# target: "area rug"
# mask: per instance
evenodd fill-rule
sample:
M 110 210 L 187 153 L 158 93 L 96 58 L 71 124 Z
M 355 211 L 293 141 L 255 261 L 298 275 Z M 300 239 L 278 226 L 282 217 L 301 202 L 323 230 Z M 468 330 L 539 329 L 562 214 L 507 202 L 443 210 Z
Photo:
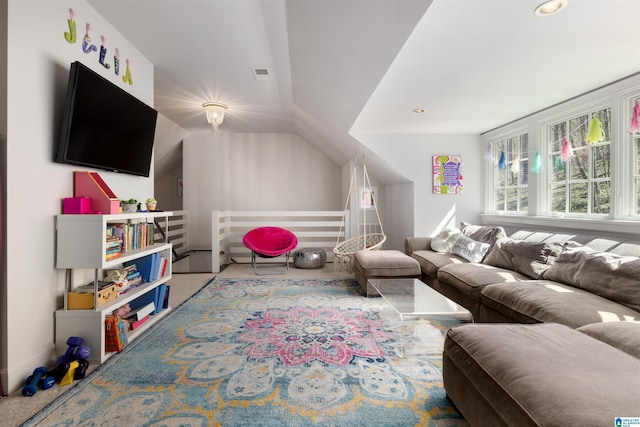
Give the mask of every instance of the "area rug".
M 261 279 L 215 279 L 170 314 L 25 424 L 29 426 L 406 426 L 461 426 L 466 424 L 447 398 L 442 386 L 441 355 L 397 358 L 392 346 L 397 338 L 392 328 L 377 316 L 353 280 L 275 280 Z M 442 335 L 450 325 L 434 324 Z

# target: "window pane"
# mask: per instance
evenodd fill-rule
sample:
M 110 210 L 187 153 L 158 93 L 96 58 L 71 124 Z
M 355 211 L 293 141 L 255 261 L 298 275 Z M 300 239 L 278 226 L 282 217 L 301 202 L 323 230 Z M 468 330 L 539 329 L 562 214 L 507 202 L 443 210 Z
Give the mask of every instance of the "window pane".
M 588 213 L 588 185 L 585 183 L 578 183 L 574 184 L 570 184 L 569 188 L 570 192 L 570 201 L 569 212 L 574 213 Z
M 573 148 L 575 149 L 578 147 L 585 146 L 587 145 L 586 138 L 588 132 L 589 124 L 589 115 L 583 115 L 570 120 L 569 123 L 569 133 L 572 137 L 570 139 L 572 143 Z
M 508 197 L 507 202 L 507 210 L 510 211 L 517 211 L 518 192 L 517 189 L 516 189 L 511 188 L 507 190 Z
M 605 145 L 593 147 L 592 153 L 593 163 L 593 178 L 610 178 L 610 144 Z
M 598 214 L 608 214 L 610 211 L 610 181 L 606 181 L 602 182 L 594 182 L 592 189 L 592 212 Z
M 638 178 L 636 179 L 635 180 L 635 192 L 636 204 L 636 208 L 635 212 L 636 214 L 640 214 L 640 179 Z
M 551 162 L 552 168 L 550 168 L 550 182 L 560 182 L 566 180 L 565 163 L 560 159 L 559 155 L 555 155 L 551 157 Z
M 567 134 L 566 129 L 566 122 L 561 123 L 550 126 L 551 151 L 552 152 L 560 152 L 563 137 Z
M 526 135 L 522 135 L 521 139 L 520 152 L 520 157 L 521 159 L 526 158 L 528 158 L 528 134 L 524 134 Z
M 566 187 L 563 183 L 559 185 L 552 185 L 551 188 L 552 212 L 566 212 Z
M 528 184 L 528 134 L 520 135 L 491 142 L 493 149 L 495 162 L 493 172 L 495 186 L 494 193 L 494 198 L 495 202 L 494 207 L 495 211 L 512 212 L 517 212 L 522 210 L 521 192 Z M 504 168 L 500 169 L 499 165 L 501 156 L 504 156 Z M 518 173 L 511 172 L 514 165 L 518 167 Z M 517 159 L 517 163 L 513 162 Z
M 496 193 L 496 210 L 504 210 L 505 204 L 505 190 L 503 189 L 499 189 Z
M 574 150 L 575 157 L 571 159 L 568 163 L 570 167 L 570 180 L 583 180 L 589 177 L 588 151 L 587 147 Z
M 636 139 L 635 143 L 636 145 L 636 159 L 635 163 L 636 165 L 636 169 L 635 173 L 638 174 L 640 174 L 640 139 Z
M 521 194 L 520 211 L 524 211 L 528 210 L 528 187 L 523 187 L 521 190 Z
M 496 169 L 496 173 L 497 181 L 496 179 L 497 185 L 500 189 L 501 188 L 505 186 L 505 178 L 506 170 Z

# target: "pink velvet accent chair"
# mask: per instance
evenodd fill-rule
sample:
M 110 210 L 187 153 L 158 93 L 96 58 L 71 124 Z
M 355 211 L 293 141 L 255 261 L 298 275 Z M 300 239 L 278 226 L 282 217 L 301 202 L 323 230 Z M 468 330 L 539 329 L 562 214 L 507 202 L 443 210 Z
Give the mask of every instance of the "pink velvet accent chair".
M 266 226 L 253 229 L 246 233 L 243 238 L 243 242 L 246 247 L 252 251 L 252 266 L 255 274 L 259 275 L 258 268 L 268 268 L 273 266 L 267 265 L 257 266 L 257 257 L 268 258 L 272 258 L 285 255 L 286 259 L 284 264 L 285 270 L 281 271 L 274 271 L 262 273 L 263 274 L 280 274 L 289 272 L 289 259 L 291 251 L 297 247 L 298 241 L 296 236 L 290 231 L 282 228 Z

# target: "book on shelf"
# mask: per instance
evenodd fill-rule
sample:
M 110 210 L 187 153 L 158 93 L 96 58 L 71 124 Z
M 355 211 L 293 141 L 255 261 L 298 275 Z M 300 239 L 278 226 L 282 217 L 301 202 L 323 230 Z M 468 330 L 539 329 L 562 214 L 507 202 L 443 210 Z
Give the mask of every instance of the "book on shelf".
M 119 240 L 123 252 L 128 252 L 133 250 L 142 249 L 153 244 L 154 223 L 111 223 L 107 225 L 106 235 L 110 238 L 115 238 Z
M 155 303 L 156 302 L 152 301 L 147 304 L 133 310 L 127 314 L 124 318 L 129 321 L 138 321 L 149 315 L 154 313 L 156 309 L 155 307 Z
M 172 287 L 168 284 L 166 284 L 166 291 L 164 294 L 164 301 L 163 299 L 162 309 L 166 309 L 169 308 L 170 289 Z
M 135 330 L 147 322 L 151 317 L 151 315 L 146 315 L 146 316 L 139 320 L 128 321 L 129 325 L 129 330 Z
M 155 295 L 155 308 L 156 306 L 155 313 L 156 313 L 160 312 L 164 307 L 165 309 L 164 304 L 165 296 L 167 292 L 167 286 L 166 284 L 162 284 L 157 287 L 154 291 Z

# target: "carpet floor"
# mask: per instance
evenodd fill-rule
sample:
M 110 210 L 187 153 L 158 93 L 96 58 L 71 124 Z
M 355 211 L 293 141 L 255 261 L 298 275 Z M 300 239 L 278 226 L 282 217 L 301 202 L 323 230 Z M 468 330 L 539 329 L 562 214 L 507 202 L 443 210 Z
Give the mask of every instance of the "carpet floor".
M 25 426 L 301 426 L 466 426 L 465 422 L 448 401 L 442 387 L 440 355 L 398 358 L 392 349 L 398 338 L 393 329 L 372 310 L 353 279 L 254 278 L 217 278 L 118 354 L 114 356 L 28 421 Z M 432 323 L 440 340 L 450 324 Z

